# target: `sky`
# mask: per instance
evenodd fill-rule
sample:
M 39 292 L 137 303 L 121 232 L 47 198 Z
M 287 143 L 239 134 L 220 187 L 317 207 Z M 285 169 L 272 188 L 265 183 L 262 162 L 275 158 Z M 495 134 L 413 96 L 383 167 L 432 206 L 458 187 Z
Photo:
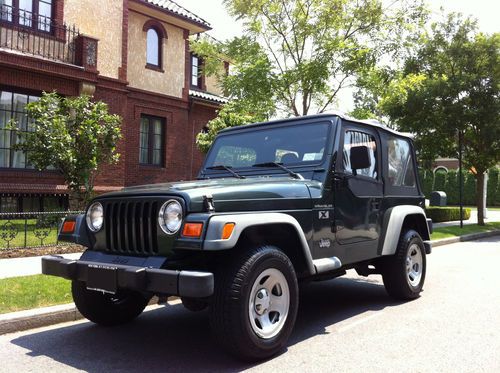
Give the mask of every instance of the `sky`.
M 459 12 L 465 15 L 471 15 L 478 19 L 479 30 L 486 33 L 500 32 L 500 0 L 428 0 L 427 3 L 432 12 L 432 16 L 437 17 L 440 13 L 440 8 L 443 7 L 446 12 Z M 243 26 L 241 22 L 235 21 L 227 12 L 222 0 L 174 0 L 179 4 L 209 22 L 213 28 L 209 33 L 214 37 L 220 40 L 230 39 L 232 37 L 241 35 Z M 353 106 L 352 95 L 352 91 L 347 89 L 341 93 L 339 98 L 338 109 L 346 112 L 352 110 Z

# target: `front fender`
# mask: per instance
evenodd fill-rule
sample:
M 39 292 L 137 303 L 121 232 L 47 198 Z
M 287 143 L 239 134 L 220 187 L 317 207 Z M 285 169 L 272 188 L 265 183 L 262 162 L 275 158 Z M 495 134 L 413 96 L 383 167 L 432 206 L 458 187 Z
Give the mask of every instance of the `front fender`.
M 311 254 L 310 249 L 301 226 L 295 218 L 290 215 L 282 213 L 253 213 L 251 214 L 242 214 L 214 215 L 209 220 L 206 235 L 203 244 L 203 250 L 214 251 L 231 249 L 235 247 L 242 233 L 246 228 L 255 226 L 264 225 L 268 226 L 274 224 L 288 224 L 294 228 L 299 238 L 302 250 L 306 259 L 310 274 L 316 273 Z M 235 223 L 234 229 L 231 235 L 228 239 L 221 239 L 223 227 L 227 223 Z

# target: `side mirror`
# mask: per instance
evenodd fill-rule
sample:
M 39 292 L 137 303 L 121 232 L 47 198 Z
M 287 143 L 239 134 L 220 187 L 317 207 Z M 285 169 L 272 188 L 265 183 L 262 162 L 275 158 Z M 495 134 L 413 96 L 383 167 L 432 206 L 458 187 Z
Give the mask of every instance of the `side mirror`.
M 351 147 L 350 152 L 350 158 L 351 170 L 356 170 L 370 168 L 371 164 L 368 147 L 363 145 L 364 146 L 357 146 Z

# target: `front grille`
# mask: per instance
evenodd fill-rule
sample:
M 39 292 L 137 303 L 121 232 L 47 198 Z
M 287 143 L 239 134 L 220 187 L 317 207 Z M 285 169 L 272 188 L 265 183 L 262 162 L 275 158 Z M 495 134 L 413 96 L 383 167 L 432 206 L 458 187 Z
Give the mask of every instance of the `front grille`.
M 158 253 L 157 229 L 157 222 L 158 210 L 160 202 L 153 200 L 132 200 L 128 201 L 104 201 L 105 230 L 106 234 L 106 243 L 107 251 L 132 254 L 154 254 Z

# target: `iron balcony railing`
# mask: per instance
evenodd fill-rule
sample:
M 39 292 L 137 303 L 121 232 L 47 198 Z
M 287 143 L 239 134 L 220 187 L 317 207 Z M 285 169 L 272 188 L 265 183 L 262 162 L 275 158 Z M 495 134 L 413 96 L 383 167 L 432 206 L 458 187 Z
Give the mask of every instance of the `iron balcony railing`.
M 79 30 L 74 26 L 69 26 L 65 24 L 58 24 L 50 17 L 33 13 L 26 10 L 0 3 L 0 48 L 16 51 L 52 60 L 59 61 L 71 64 L 76 64 L 76 40 L 80 35 Z
M 59 226 L 67 215 L 75 215 L 83 213 L 82 211 L 63 211 L 61 212 L 36 212 L 14 213 L 0 213 L 0 251 L 5 250 L 24 248 L 34 248 L 60 245 L 58 238 L 58 234 Z M 72 244 L 64 242 L 64 247 Z

